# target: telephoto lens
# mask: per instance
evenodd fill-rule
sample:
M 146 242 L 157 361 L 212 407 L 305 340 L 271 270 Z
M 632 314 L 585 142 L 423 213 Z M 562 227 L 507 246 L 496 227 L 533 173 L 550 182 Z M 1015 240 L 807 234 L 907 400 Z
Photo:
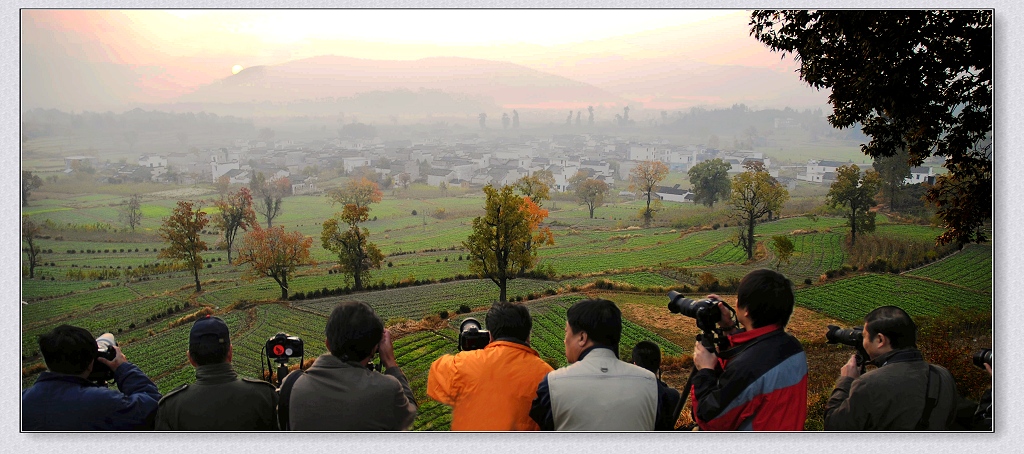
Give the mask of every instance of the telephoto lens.
M 717 306 L 717 300 L 711 299 L 705 299 L 697 301 L 690 299 L 675 291 L 669 291 L 668 296 L 670 300 L 668 304 L 668 309 L 673 313 L 681 314 L 696 320 L 698 327 L 704 330 L 709 330 L 713 328 L 715 324 L 721 320 L 721 312 Z
M 116 351 L 113 347 L 117 345 L 114 335 L 110 333 L 105 333 L 96 339 L 98 357 L 104 358 L 111 361 L 116 357 Z
M 973 358 L 973 363 L 976 367 L 984 369 L 984 364 L 988 364 L 991 368 L 992 364 L 992 349 L 981 349 L 974 353 Z
M 827 343 L 832 344 L 842 344 L 855 347 L 859 347 L 862 346 L 862 335 L 863 327 L 858 327 L 842 329 L 835 325 L 828 325 L 826 335 Z

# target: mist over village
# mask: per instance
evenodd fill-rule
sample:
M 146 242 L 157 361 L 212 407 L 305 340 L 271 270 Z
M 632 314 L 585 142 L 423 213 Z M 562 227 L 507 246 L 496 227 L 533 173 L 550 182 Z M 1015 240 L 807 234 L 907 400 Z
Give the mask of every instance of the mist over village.
M 992 431 L 993 276 L 993 223 L 992 10 L 471 9 L 21 9 L 20 14 L 20 320 L 22 431 L 541 431 Z M 57 399 L 69 385 L 82 396 L 133 400 L 116 418 L 59 410 L 79 406 Z M 891 387 L 885 399 L 915 396 L 913 403 L 852 405 L 867 394 L 862 386 Z M 878 316 L 902 330 L 874 333 Z M 74 340 L 88 365 L 64 354 Z M 913 411 L 878 415 L 904 404 Z

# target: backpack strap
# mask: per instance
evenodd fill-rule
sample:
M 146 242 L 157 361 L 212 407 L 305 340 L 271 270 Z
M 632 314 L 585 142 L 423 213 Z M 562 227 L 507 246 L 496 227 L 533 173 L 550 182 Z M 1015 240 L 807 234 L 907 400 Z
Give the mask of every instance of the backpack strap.
M 915 430 L 921 431 L 928 430 L 931 414 L 937 404 L 941 379 L 937 369 L 933 365 L 929 364 L 926 385 L 926 396 L 925 404 L 922 416 L 917 425 Z M 931 380 L 934 375 L 936 380 Z
M 278 416 L 279 426 L 281 430 L 291 430 L 289 420 L 290 394 L 295 382 L 305 371 L 300 369 L 287 375 L 279 390 Z

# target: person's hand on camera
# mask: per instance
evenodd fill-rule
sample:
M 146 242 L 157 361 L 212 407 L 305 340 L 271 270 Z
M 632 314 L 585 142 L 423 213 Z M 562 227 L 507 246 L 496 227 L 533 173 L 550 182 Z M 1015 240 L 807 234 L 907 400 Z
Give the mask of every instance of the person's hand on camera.
M 396 367 L 397 365 L 393 348 L 393 344 L 390 331 L 388 329 L 384 329 L 382 338 L 378 346 L 378 350 L 382 366 L 386 368 L 391 367 Z
M 116 353 L 114 360 L 108 360 L 105 358 L 97 358 L 98 361 L 103 364 L 110 368 L 111 371 L 116 371 L 118 367 L 122 364 L 127 361 L 121 350 L 119 346 L 112 346 Z
M 984 363 L 984 367 L 985 369 L 989 374 L 991 377 L 993 374 L 993 370 L 991 365 L 987 363 Z
M 855 353 L 842 368 L 841 371 L 841 376 L 846 377 L 857 378 L 861 375 L 860 370 L 857 364 L 856 357 Z
M 708 351 L 699 341 L 695 343 L 693 359 L 694 364 L 697 369 L 710 369 L 714 370 L 718 363 L 716 354 Z

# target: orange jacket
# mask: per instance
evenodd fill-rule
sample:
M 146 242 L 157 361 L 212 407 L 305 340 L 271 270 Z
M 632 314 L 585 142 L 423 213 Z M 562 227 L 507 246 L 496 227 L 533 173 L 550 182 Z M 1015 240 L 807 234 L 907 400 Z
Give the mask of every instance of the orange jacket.
M 442 356 L 431 365 L 427 382 L 427 394 L 436 401 L 453 407 L 451 430 L 492 431 L 511 431 L 540 430 L 529 414 L 532 402 L 536 396 L 538 384 L 553 369 L 530 347 L 512 342 L 494 340 L 483 349 Z

